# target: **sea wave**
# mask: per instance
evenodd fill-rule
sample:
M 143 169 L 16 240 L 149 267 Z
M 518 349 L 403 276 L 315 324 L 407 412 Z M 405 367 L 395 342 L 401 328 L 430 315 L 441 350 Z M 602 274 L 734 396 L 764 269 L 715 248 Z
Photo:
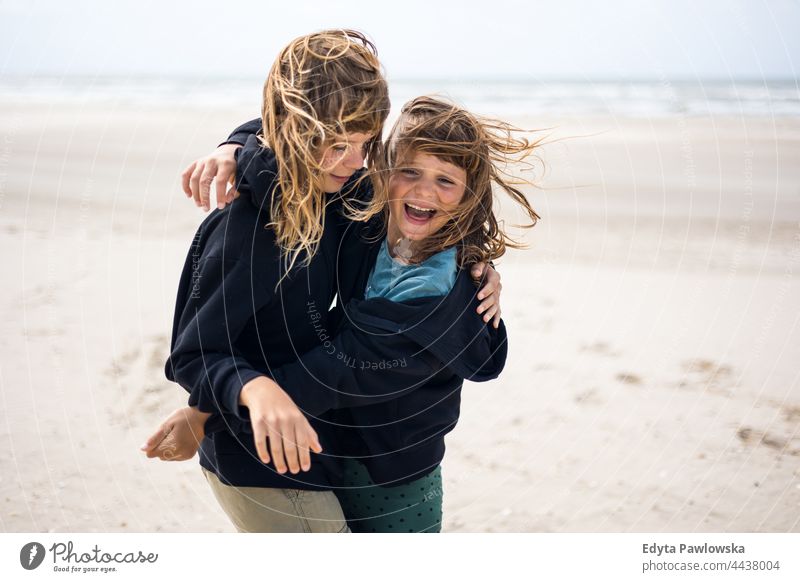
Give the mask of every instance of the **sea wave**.
M 476 112 L 516 117 L 521 116 L 579 114 L 606 114 L 638 117 L 727 115 L 732 116 L 800 116 L 800 85 L 797 80 L 752 80 L 742 81 L 692 80 L 615 81 L 603 80 L 460 80 L 442 79 L 414 80 L 390 80 L 392 102 L 398 105 L 417 95 L 434 93 L 444 95 Z M 262 80 L 253 78 L 77 77 L 0 77 L 0 101 L 9 102 L 52 104 L 105 104 L 147 107 L 171 106 L 205 108 L 242 107 L 259 110 Z

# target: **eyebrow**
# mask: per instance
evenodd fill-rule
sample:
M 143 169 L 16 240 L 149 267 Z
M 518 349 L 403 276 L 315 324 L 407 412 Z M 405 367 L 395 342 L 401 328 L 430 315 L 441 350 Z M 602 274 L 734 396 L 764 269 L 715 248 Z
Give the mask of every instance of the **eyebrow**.
M 334 134 L 331 139 L 336 142 L 349 142 L 352 140 L 348 139 L 348 134 Z M 375 138 L 377 135 L 367 134 L 358 134 L 361 135 L 367 135 L 367 137 L 360 141 L 369 141 Z
M 437 170 L 437 172 L 450 178 L 454 180 L 455 181 L 460 181 L 460 178 L 453 173 L 445 170 Z
M 446 176 L 454 181 L 458 182 L 460 181 L 460 177 L 456 175 L 461 168 L 454 166 L 458 169 L 450 171 L 443 169 L 434 169 L 433 171 L 438 174 Z M 419 168 L 414 168 L 417 169 Z

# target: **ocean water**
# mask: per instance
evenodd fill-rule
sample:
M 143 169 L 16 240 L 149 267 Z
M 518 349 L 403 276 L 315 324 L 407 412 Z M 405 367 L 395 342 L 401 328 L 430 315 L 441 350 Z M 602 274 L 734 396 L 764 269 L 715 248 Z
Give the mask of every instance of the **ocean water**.
M 516 117 L 556 114 L 609 114 L 617 116 L 645 117 L 722 115 L 727 116 L 800 116 L 800 82 L 793 80 L 744 81 L 694 80 L 615 81 L 601 80 L 425 80 L 389 80 L 395 109 L 412 97 L 424 94 L 440 94 L 448 97 L 477 113 Z M 262 79 L 250 78 L 82 77 L 0 77 L 0 102 L 10 103 L 131 105 L 139 107 L 240 107 L 260 109 Z

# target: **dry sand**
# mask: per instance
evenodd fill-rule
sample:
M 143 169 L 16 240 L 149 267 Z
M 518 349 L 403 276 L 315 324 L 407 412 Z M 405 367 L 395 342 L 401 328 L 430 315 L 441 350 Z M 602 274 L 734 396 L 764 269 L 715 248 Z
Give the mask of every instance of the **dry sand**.
M 449 438 L 444 470 L 445 531 L 800 531 L 800 311 L 800 120 L 759 118 L 620 119 L 571 117 L 551 120 L 516 120 L 527 127 L 555 126 L 553 137 L 572 137 L 542 148 L 547 171 L 532 199 L 544 220 L 527 235 L 531 250 L 511 253 L 498 264 L 504 281 L 503 307 L 511 341 L 507 371 L 491 384 L 465 386 L 461 423 Z M 0 358 L 0 529 L 9 531 L 232 531 L 195 464 L 148 461 L 137 448 L 162 416 L 183 403 L 185 392 L 162 377 L 177 280 L 194 229 L 204 216 L 181 195 L 177 176 L 186 163 L 209 150 L 249 112 L 107 106 L 55 106 L 6 103 L 0 109 L 0 233 L 4 285 Z

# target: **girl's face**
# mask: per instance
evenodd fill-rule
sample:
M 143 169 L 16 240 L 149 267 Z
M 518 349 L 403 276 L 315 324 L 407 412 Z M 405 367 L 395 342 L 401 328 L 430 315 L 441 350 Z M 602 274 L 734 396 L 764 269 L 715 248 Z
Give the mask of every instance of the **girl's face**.
M 357 133 L 348 133 L 327 146 L 323 152 L 321 162 L 323 167 L 324 189 L 325 193 L 334 193 L 339 191 L 353 174 L 364 166 L 368 142 L 373 138 L 375 134 Z
M 388 231 L 391 242 L 403 238 L 416 241 L 421 240 L 440 230 L 448 221 L 464 196 L 467 178 L 466 171 L 462 168 L 429 154 L 419 153 L 412 151 L 407 155 L 405 160 L 393 170 L 389 182 L 389 205 L 390 213 Z

